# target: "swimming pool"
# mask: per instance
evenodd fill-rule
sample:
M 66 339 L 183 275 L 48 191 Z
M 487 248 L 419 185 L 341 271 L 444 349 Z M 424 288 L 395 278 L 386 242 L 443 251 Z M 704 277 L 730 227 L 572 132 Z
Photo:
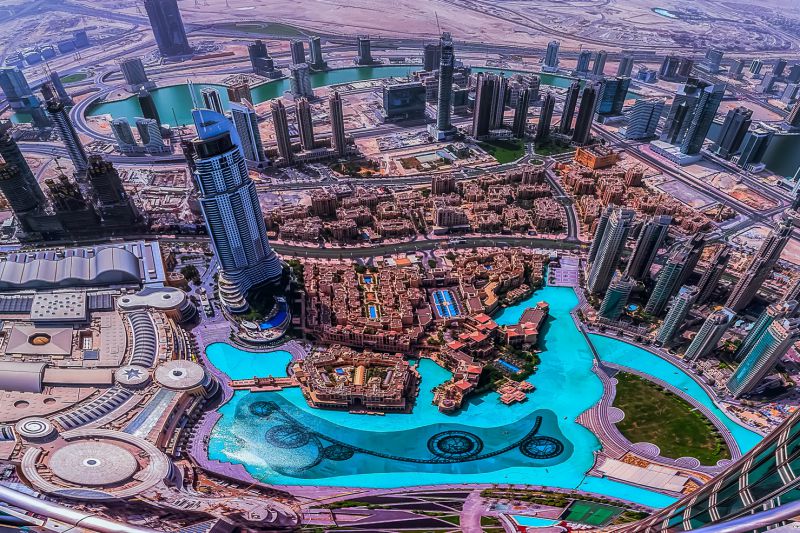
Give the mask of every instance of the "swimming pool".
M 456 304 L 454 298 L 449 290 L 438 290 L 433 292 L 434 305 L 435 305 L 439 315 L 443 318 L 450 318 L 459 316 L 460 313 Z
M 508 362 L 503 359 L 498 359 L 497 362 L 502 366 L 511 372 L 516 374 L 520 372 L 520 368 Z
M 549 519 L 520 515 L 511 515 L 511 518 L 518 524 L 522 526 L 531 527 L 546 527 L 558 524 L 560 521 Z
M 379 318 L 378 307 L 374 304 L 369 304 L 367 307 L 369 318 L 374 319 L 375 319 Z

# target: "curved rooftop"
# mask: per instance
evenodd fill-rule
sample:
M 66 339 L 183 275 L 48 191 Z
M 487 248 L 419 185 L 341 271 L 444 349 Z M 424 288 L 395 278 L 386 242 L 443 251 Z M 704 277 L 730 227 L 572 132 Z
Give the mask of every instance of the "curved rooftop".
M 120 297 L 117 301 L 118 307 L 123 311 L 128 311 L 146 308 L 160 310 L 167 310 L 179 308 L 186 300 L 187 296 L 185 292 L 179 289 L 172 287 L 148 287 L 134 294 L 128 294 Z
M 0 361 L 0 390 L 20 392 L 36 392 L 38 393 L 42 391 L 42 384 L 46 363 L 41 363 L 14 361 Z

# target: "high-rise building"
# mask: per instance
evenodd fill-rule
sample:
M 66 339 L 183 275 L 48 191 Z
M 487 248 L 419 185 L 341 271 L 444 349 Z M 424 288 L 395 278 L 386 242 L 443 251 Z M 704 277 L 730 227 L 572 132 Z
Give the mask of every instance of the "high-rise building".
M 408 82 L 402 83 L 385 84 L 383 87 L 383 109 L 385 120 L 388 121 L 424 119 L 426 115 L 426 90 L 421 82 Z
M 603 50 L 597 52 L 595 56 L 594 61 L 592 68 L 592 74 L 599 77 L 604 75 L 605 65 L 607 58 L 607 52 Z
M 527 120 L 530 103 L 531 93 L 531 89 L 523 89 L 520 94 L 515 108 L 512 129 L 512 136 L 519 138 L 525 138 L 527 127 Z
M 669 255 L 665 264 L 659 273 L 656 283 L 650 296 L 645 306 L 645 311 L 653 316 L 657 316 L 661 315 L 670 299 L 673 296 L 680 286 L 679 282 L 686 267 L 689 254 L 684 246 L 677 246 Z
M 290 41 L 291 64 L 294 65 L 302 64 L 306 63 L 306 57 L 304 43 L 302 40 L 296 39 Z
M 558 70 L 559 60 L 558 56 L 560 43 L 554 40 L 549 42 L 547 48 L 543 63 L 542 71 L 547 72 L 555 72 Z
M 69 106 L 73 105 L 73 101 L 71 97 L 64 86 L 61 77 L 57 71 L 51 71 L 49 75 L 49 82 L 55 90 L 57 96 L 65 105 Z
M 120 61 L 119 66 L 125 80 L 126 88 L 129 92 L 136 93 L 142 89 L 153 89 L 155 85 L 148 77 L 143 63 L 141 58 L 130 58 Z
M 231 119 L 240 140 L 240 145 L 246 161 L 259 165 L 263 164 L 267 162 L 267 158 L 264 152 L 260 131 L 259 132 L 258 118 L 254 106 L 245 99 L 240 103 L 231 102 L 230 107 Z
M 53 100 L 47 103 L 47 111 L 50 115 L 60 136 L 64 143 L 76 172 L 82 172 L 86 171 L 88 164 L 88 159 L 83 145 L 65 108 L 64 104 L 55 100 Z
M 315 147 L 315 140 L 313 128 L 313 121 L 311 105 L 306 98 L 299 98 L 296 104 L 297 127 L 299 131 L 301 143 L 303 150 L 313 150 Z
M 371 55 L 371 42 L 369 36 L 357 36 L 357 57 L 355 61 L 356 65 L 371 65 L 375 63 L 375 61 Z
M 3 119 L 0 123 L 0 158 L 7 164 L 15 167 L 19 173 L 19 177 L 25 183 L 20 187 L 21 191 L 25 191 L 25 196 L 33 197 L 38 203 L 44 203 L 45 199 L 37 180 L 29 165 L 23 155 L 17 143 L 12 136 L 12 122 Z
M 589 50 L 582 50 L 579 54 L 577 60 L 575 72 L 580 75 L 585 75 L 589 73 L 592 52 Z
M 747 352 L 743 354 L 743 359 L 725 386 L 734 397 L 738 398 L 754 390 L 773 369 L 792 345 L 800 339 L 800 319 L 792 318 L 785 318 L 772 322 Z
M 748 306 L 771 273 L 781 254 L 791 238 L 794 227 L 794 217 L 786 212 L 764 241 L 745 271 L 741 276 L 732 291 L 725 305 L 737 312 Z
M 236 79 L 227 86 L 228 102 L 240 102 L 243 100 L 253 102 L 251 91 L 247 78 L 242 76 Z
M 245 312 L 249 307 L 246 297 L 251 288 L 280 281 L 282 274 L 282 267 L 279 259 L 271 248 L 267 239 L 265 224 L 254 183 L 250 178 L 237 134 L 231 122 L 221 114 L 212 111 L 195 109 L 192 114 L 199 135 L 193 142 L 195 149 L 195 166 L 194 177 L 198 187 L 200 202 L 214 251 L 220 265 L 219 290 L 221 300 L 230 311 L 236 313 Z M 273 105 L 279 105 L 280 100 L 274 100 Z
M 139 147 L 137 142 L 134 137 L 129 121 L 124 116 L 111 121 L 111 128 L 117 144 L 118 150 L 123 153 L 132 153 L 138 151 Z
M 219 91 L 212 87 L 202 88 L 200 93 L 203 105 L 204 108 L 209 109 L 218 113 L 223 114 L 224 112 L 223 105 Z
M 572 137 L 572 141 L 579 145 L 584 145 L 588 143 L 591 138 L 591 128 L 593 123 L 598 94 L 598 86 L 595 84 L 588 84 L 582 89 L 580 106 L 578 112 Z
M 649 139 L 655 137 L 655 133 L 665 106 L 665 100 L 658 98 L 644 98 L 636 101 L 632 107 L 627 111 L 627 124 L 624 135 L 626 139 L 636 139 L 634 140 Z
M 104 160 L 101 156 L 94 155 L 89 158 L 87 174 L 96 206 L 96 212 L 101 216 L 103 225 L 107 227 L 126 228 L 136 223 L 141 217 L 131 198 L 127 193 L 124 188 L 118 172 L 111 163 Z
M 619 261 L 634 215 L 633 210 L 622 208 L 616 208 L 611 214 L 601 236 L 601 240 L 594 259 L 591 263 L 588 279 L 587 288 L 591 293 L 598 294 L 604 293 L 610 284 Z
M 541 111 L 537 125 L 534 139 L 536 143 L 542 143 L 549 139 L 552 118 L 555 105 L 555 96 L 551 91 L 547 91 L 542 101 Z
M 437 43 L 424 44 L 423 53 L 423 69 L 427 72 L 438 70 L 441 59 L 441 44 Z
M 790 83 L 796 83 L 800 82 L 800 64 L 794 64 L 789 68 L 789 72 L 786 76 L 786 81 Z
M 605 116 L 617 116 L 621 114 L 624 103 L 626 99 L 631 80 L 627 77 L 623 78 L 618 77 L 616 78 L 607 78 L 603 80 L 600 85 L 595 111 L 598 115 Z
M 559 133 L 566 135 L 572 130 L 572 124 L 579 96 L 580 92 L 580 82 L 576 80 L 577 81 L 572 82 L 568 89 L 567 89 L 563 111 L 559 128 Z
M 614 205 L 608 205 L 601 213 L 597 220 L 597 225 L 591 241 L 587 258 L 588 263 L 592 263 L 595 259 L 599 250 L 601 242 L 611 215 L 614 211 Z
M 640 281 L 645 279 L 648 275 L 654 260 L 660 247 L 667 235 L 672 221 L 672 217 L 667 215 L 655 215 L 646 221 L 638 236 L 634 249 L 627 266 L 626 270 L 626 274 L 632 278 Z
M 475 102 L 473 113 L 473 122 L 472 133 L 474 138 L 479 139 L 487 137 L 491 130 L 502 128 L 507 82 L 505 76 L 491 73 L 479 73 L 477 78 Z
M 144 6 L 148 16 L 155 39 L 161 55 L 166 57 L 188 55 L 192 53 L 186 34 L 177 0 L 144 0 Z
M 288 121 L 287 113 L 283 103 L 279 98 L 271 101 L 270 106 L 272 119 L 279 156 L 288 164 L 292 163 L 294 159 Z
M 332 138 L 332 147 L 340 157 L 347 153 L 347 141 L 344 124 L 344 118 L 342 100 L 340 94 L 335 90 L 329 97 L 328 101 L 329 105 L 329 114 L 331 122 Z
M 753 78 L 760 76 L 763 66 L 763 61 L 759 59 L 753 59 L 748 70 Z
M 687 128 L 691 122 L 692 116 L 704 83 L 696 78 L 689 78 L 676 92 L 674 96 L 668 113 L 665 120 L 662 139 L 671 144 L 679 144 L 682 140 Z
M 31 99 L 35 98 L 31 89 L 23 73 L 19 68 L 11 66 L 2 66 L 0 69 L 0 89 L 4 94 L 11 108 L 14 109 L 24 110 L 31 107 L 32 101 Z
M 730 325 L 736 314 L 729 309 L 724 307 L 714 311 L 709 314 L 700 329 L 687 348 L 684 357 L 685 360 L 689 361 L 704 357 L 709 354 L 715 349 Z
M 745 63 L 743 59 L 735 59 L 731 64 L 728 70 L 728 77 L 734 79 L 741 79 Z
M 162 137 L 160 125 L 154 119 L 138 118 L 135 123 L 145 152 L 153 154 L 158 153 L 168 152 L 169 148 L 165 144 Z
M 779 77 L 783 76 L 785 70 L 787 66 L 787 62 L 784 58 L 779 58 L 773 67 L 773 71 L 772 72 L 774 76 Z
M 712 258 L 709 267 L 704 270 L 697 285 L 699 292 L 696 304 L 701 305 L 709 301 L 721 278 L 726 269 L 730 259 L 730 249 L 726 246 L 722 246 L 715 254 Z
M 691 76 L 694 65 L 694 60 L 690 58 L 686 57 L 682 57 L 680 60 L 677 72 L 677 78 L 681 81 L 685 81 Z
M 30 231 L 29 216 L 36 213 L 43 204 L 43 196 L 38 183 L 34 189 L 24 176 L 24 170 L 11 163 L 0 163 L 0 188 L 8 203 L 21 226 L 26 231 Z
M 317 71 L 327 70 L 328 65 L 324 58 L 322 48 L 320 36 L 312 36 L 309 38 L 310 56 L 310 67 Z
M 781 96 L 781 102 L 787 105 L 787 106 L 796 102 L 800 93 L 800 84 L 796 83 L 790 83 L 786 85 Z
M 248 45 L 248 53 L 251 65 L 255 74 L 269 78 L 272 78 L 280 75 L 280 71 L 276 70 L 274 65 L 274 61 L 268 52 L 266 44 L 261 40 L 257 40 Z
M 674 342 L 689 312 L 695 301 L 698 292 L 696 287 L 692 286 L 682 286 L 679 290 L 677 295 L 672 299 L 669 310 L 661 326 L 656 333 L 656 342 L 662 345 L 668 345 Z
M 721 158 L 729 159 L 739 151 L 745 136 L 749 129 L 752 122 L 752 110 L 742 106 L 729 110 L 723 123 L 722 128 L 719 134 L 718 141 L 712 144 L 711 150 L 718 154 Z
M 623 55 L 621 58 L 618 66 L 617 77 L 631 77 L 634 64 L 634 60 L 633 56 L 629 55 Z
M 800 130 L 800 102 L 795 104 L 783 123 L 782 128 L 787 130 L 793 132 Z
M 761 164 L 763 158 L 775 133 L 774 129 L 761 126 L 758 126 L 747 133 L 743 142 L 741 150 L 736 162 L 738 166 L 750 170 Z
M 440 41 L 441 58 L 439 68 L 439 78 L 437 104 L 437 120 L 435 128 L 432 132 L 436 140 L 443 140 L 453 135 L 455 129 L 452 125 L 451 121 L 453 89 L 453 78 L 454 64 L 455 60 L 453 42 L 449 32 L 443 32 Z
M 694 233 L 689 240 L 683 243 L 683 247 L 687 254 L 685 264 L 678 281 L 679 286 L 686 284 L 694 273 L 696 267 L 701 257 L 707 241 L 705 233 Z
M 666 80 L 671 80 L 676 78 L 679 65 L 680 61 L 680 58 L 674 55 L 669 55 L 665 57 L 659 70 L 659 78 Z
M 763 94 L 771 93 L 773 91 L 775 83 L 777 79 L 775 75 L 771 73 L 765 75 L 756 90 Z
M 699 154 L 709 130 L 713 122 L 721 102 L 724 96 L 725 86 L 721 84 L 716 85 L 706 84 L 701 93 L 695 106 L 691 122 L 687 129 L 680 148 L 681 153 L 687 155 L 692 155 Z
M 137 95 L 138 102 L 142 111 L 142 117 L 154 120 L 160 124 L 161 122 L 157 107 L 151 93 L 145 89 L 141 89 Z
M 776 321 L 788 317 L 794 313 L 797 307 L 797 301 L 793 300 L 785 300 L 780 302 L 771 304 L 759 315 L 740 345 L 734 357 L 735 361 L 741 361 L 753 348 L 766 331 L 769 326 Z
M 311 82 L 310 71 L 308 64 L 304 63 L 290 65 L 289 69 L 291 74 L 290 85 L 292 94 L 296 97 L 314 98 L 314 94 Z
M 615 276 L 611 282 L 605 294 L 598 312 L 599 316 L 604 319 L 613 321 L 618 319 L 621 315 L 627 303 L 634 285 L 633 280 L 626 276 Z
M 704 69 L 711 73 L 718 73 L 720 69 L 721 62 L 724 54 L 722 51 L 715 49 L 709 49 L 705 55 L 705 59 L 703 63 Z

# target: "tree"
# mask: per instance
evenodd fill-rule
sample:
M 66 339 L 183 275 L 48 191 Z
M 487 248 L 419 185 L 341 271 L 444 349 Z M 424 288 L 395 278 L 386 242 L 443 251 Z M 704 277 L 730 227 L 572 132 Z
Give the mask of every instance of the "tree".
M 191 281 L 197 283 L 200 281 L 200 277 L 198 269 L 193 265 L 189 264 L 184 266 L 180 269 L 180 272 L 187 281 Z
M 428 262 L 429 267 L 431 268 L 435 268 L 437 265 L 437 261 L 434 259 L 429 259 Z

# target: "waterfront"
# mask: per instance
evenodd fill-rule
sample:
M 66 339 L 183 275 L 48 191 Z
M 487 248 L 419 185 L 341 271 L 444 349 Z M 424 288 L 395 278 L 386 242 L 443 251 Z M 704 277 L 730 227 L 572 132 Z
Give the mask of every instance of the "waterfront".
M 592 371 L 592 353 L 568 313 L 579 301 L 571 288 L 545 287 L 516 305 L 502 310 L 495 318 L 500 325 L 515 323 L 525 308 L 543 300 L 550 304 L 550 317 L 543 330 L 541 364 L 537 373 L 529 379 L 537 388 L 528 401 L 507 407 L 500 404 L 496 392 L 473 398 L 456 414 L 442 414 L 431 404 L 433 387 L 449 379 L 451 374 L 428 359 L 419 360 L 422 387 L 412 414 L 363 415 L 309 408 L 299 388 L 267 393 L 237 392 L 220 410 L 222 417 L 213 431 L 209 445 L 209 458 L 243 464 L 253 477 L 272 484 L 381 487 L 455 483 L 513 483 L 538 484 L 593 492 L 657 507 L 670 504 L 673 498 L 603 478 L 584 476 L 594 463 L 594 452 L 601 448 L 597 437 L 574 420 L 598 401 L 603 390 L 600 381 Z M 645 351 L 618 341 L 593 335 L 603 359 L 625 362 L 673 383 L 704 403 L 710 401 L 704 391 L 678 368 Z M 291 357 L 286 351 L 263 354 L 246 353 L 222 343 L 209 346 L 207 353 L 210 361 L 233 379 L 251 378 L 255 375 L 283 375 Z M 728 425 L 743 449 L 749 449 L 760 437 L 731 421 L 717 409 L 718 416 Z M 349 459 L 355 455 L 360 465 L 356 475 Z

